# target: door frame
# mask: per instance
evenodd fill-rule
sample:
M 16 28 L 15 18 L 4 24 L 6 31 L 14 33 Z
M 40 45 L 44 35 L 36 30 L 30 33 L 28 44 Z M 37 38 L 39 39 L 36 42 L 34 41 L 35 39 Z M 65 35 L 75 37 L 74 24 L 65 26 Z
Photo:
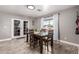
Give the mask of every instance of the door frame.
M 28 21 L 28 29 L 29 27 L 29 21 L 27 20 L 25 20 L 13 18 L 12 20 L 11 18 L 11 37 L 14 38 L 25 37 L 25 35 L 23 33 L 23 21 Z M 19 25 L 21 25 L 21 29 L 20 36 L 14 36 L 14 20 L 19 20 L 21 24 Z
M 28 20 L 24 20 L 22 21 L 22 24 L 24 21 L 27 21 L 28 22 L 28 29 L 29 29 L 29 21 Z M 24 37 L 26 37 L 26 35 L 24 35 L 24 32 L 22 32 Z M 23 31 L 24 31 L 24 28 L 23 28 Z M 24 25 L 24 24 L 23 24 Z M 24 27 L 24 26 L 23 26 Z

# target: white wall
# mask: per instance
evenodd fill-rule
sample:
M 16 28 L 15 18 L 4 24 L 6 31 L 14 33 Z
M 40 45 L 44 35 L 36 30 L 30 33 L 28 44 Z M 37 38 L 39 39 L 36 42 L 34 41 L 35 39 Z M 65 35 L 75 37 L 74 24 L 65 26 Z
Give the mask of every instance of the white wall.
M 29 28 L 33 27 L 32 26 L 31 23 L 31 19 L 29 19 L 26 17 L 14 15 L 5 13 L 1 13 L 0 11 L 0 39 L 4 39 L 11 38 L 11 19 L 16 19 L 29 20 Z

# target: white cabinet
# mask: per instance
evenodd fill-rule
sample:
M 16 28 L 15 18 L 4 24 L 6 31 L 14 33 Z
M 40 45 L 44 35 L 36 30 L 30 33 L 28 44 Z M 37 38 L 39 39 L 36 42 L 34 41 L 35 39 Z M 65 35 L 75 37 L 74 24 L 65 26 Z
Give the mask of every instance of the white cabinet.
M 26 33 L 28 30 L 28 21 L 19 19 L 12 19 L 12 38 L 14 38 L 25 37 L 23 36 L 27 34 Z

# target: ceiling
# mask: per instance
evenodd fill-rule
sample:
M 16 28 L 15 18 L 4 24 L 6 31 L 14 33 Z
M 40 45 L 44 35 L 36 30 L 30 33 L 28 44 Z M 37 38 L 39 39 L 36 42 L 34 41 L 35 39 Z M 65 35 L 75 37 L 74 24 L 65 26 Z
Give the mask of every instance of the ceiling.
M 19 15 L 31 17 L 41 17 L 52 13 L 52 14 L 59 11 L 69 8 L 75 7 L 77 5 L 34 5 L 35 7 L 35 9 L 33 10 L 28 9 L 26 6 L 27 5 L 0 5 L 0 12 L 9 13 Z M 39 12 L 39 10 L 40 10 L 40 11 Z

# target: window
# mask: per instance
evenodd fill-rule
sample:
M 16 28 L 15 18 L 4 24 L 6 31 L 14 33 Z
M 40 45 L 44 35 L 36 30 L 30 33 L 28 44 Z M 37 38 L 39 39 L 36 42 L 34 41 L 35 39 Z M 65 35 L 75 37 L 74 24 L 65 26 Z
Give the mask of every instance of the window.
M 48 29 L 53 28 L 53 18 L 48 18 L 50 19 L 43 19 L 42 24 L 42 28 Z

